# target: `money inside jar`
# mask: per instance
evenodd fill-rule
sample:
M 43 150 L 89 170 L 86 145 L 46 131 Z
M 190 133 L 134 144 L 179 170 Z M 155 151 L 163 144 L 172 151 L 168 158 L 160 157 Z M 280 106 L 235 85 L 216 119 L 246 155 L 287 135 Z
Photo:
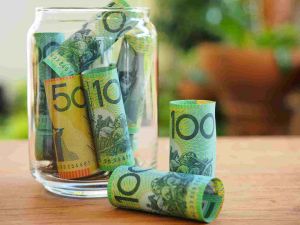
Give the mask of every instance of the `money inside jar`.
M 54 78 L 45 81 L 45 87 L 49 111 L 50 116 L 53 126 L 53 138 L 56 155 L 58 173 L 60 178 L 71 179 L 89 176 L 95 174 L 98 170 L 95 154 L 95 149 L 91 134 L 89 122 L 87 113 L 86 104 L 81 86 L 80 74 L 63 78 Z
M 116 66 L 112 65 L 113 66 L 89 70 L 84 72 L 82 75 L 83 86 L 86 94 L 86 98 L 88 101 L 88 107 L 95 145 L 96 146 L 97 158 L 100 170 L 111 171 L 121 165 L 134 165 L 134 159 L 128 129 L 124 106 Z
M 34 177 L 49 191 L 63 196 L 85 198 L 106 196 L 108 179 L 113 171 L 121 165 L 133 166 L 131 165 L 152 166 L 156 164 L 157 141 L 157 68 L 155 64 L 157 57 L 151 53 L 156 53 L 156 31 L 150 20 L 148 8 L 140 7 L 132 7 L 124 0 L 113 0 L 104 7 L 100 6 L 93 8 L 37 8 L 35 20 L 28 32 L 28 80 L 29 140 L 31 171 Z M 125 90 L 127 80 L 134 81 L 129 89 Z
M 133 18 L 137 15 L 133 12 L 120 9 L 124 7 L 129 7 L 128 2 L 121 0 L 115 0 L 109 5 L 112 10 L 104 13 L 98 13 L 96 17 L 84 24 L 83 24 L 82 28 L 70 36 L 59 48 L 44 59 L 44 62 L 48 64 L 58 75 L 60 77 L 68 76 L 80 73 L 88 69 L 91 64 L 98 58 L 102 56 L 104 52 L 112 46 L 119 38 L 123 37 L 125 33 L 131 29 L 137 24 L 137 20 Z M 118 8 L 117 10 L 113 10 L 113 8 Z
M 55 153 L 53 149 L 53 137 L 52 124 L 49 115 L 46 97 L 44 83 L 45 80 L 53 78 L 56 76 L 55 72 L 42 60 L 46 57 L 59 47 L 64 40 L 64 34 L 59 32 L 55 33 L 49 33 L 34 33 L 35 46 L 36 62 L 34 62 L 34 70 L 36 74 L 39 78 L 38 80 L 39 87 L 38 85 L 37 100 L 38 98 L 36 109 L 37 107 L 37 114 L 36 129 L 35 152 L 36 158 L 39 160 L 50 160 L 55 161 Z

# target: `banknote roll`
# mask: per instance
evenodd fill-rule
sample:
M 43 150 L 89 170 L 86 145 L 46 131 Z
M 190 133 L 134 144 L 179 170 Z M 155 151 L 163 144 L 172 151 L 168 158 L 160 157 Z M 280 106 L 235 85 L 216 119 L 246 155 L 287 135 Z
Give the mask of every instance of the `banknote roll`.
M 97 155 L 98 164 L 100 169 L 106 171 L 112 171 L 120 165 L 134 165 L 135 163 L 131 144 L 128 129 L 122 96 L 116 66 L 112 64 L 112 66 L 89 70 L 82 73 L 82 80 L 86 98 L 88 102 L 89 119 L 90 118 Z
M 65 41 L 63 43 L 60 48 L 44 59 L 44 62 L 48 64 L 58 75 L 60 77 L 70 76 L 81 72 L 88 69 L 90 65 L 108 49 L 120 38 L 127 32 L 133 28 L 138 22 L 138 21 L 132 17 L 136 17 L 133 12 L 124 10 L 119 10 L 115 11 L 111 11 L 97 14 L 97 17 L 84 24 L 82 28 L 73 34 Z M 107 7 L 120 9 L 125 7 L 129 7 L 129 4 L 124 0 L 114 0 Z
M 138 114 L 137 101 L 130 101 L 129 98 L 133 98 L 131 94 L 134 87 L 139 83 L 137 77 L 138 73 L 137 62 L 137 55 L 133 48 L 129 46 L 128 42 L 124 38 L 121 48 L 117 64 L 120 86 L 126 114 L 127 123 L 129 127 L 130 138 L 133 151 L 136 151 L 138 147 L 136 139 L 136 129 L 133 129 L 137 126 L 132 127 L 132 120 L 136 123 L 138 119 L 137 116 Z M 136 100 L 142 97 L 140 96 L 135 96 Z M 143 88 L 141 85 L 139 88 Z M 128 104 L 131 102 L 132 104 Z
M 216 133 L 215 110 L 215 102 L 203 100 L 179 100 L 170 102 L 170 171 L 184 173 L 195 174 L 215 177 L 216 146 Z
M 55 72 L 42 60 L 58 48 L 64 40 L 64 33 L 54 33 L 46 32 L 44 33 L 34 33 L 34 45 L 35 49 L 34 53 L 36 62 L 34 62 L 34 66 L 38 77 L 39 77 L 37 84 L 38 84 L 37 92 L 36 119 L 36 128 L 35 151 L 35 155 L 37 160 L 48 160 L 55 161 L 55 155 L 53 143 L 52 128 L 52 124 L 49 115 L 46 98 L 44 83 L 45 80 L 50 79 L 55 77 Z
M 200 221 L 209 223 L 216 219 L 221 210 L 224 199 L 224 190 L 223 183 L 218 178 L 214 178 L 198 175 L 169 172 L 162 172 L 151 169 L 145 169 L 137 167 L 120 166 L 112 174 L 109 180 L 108 187 L 108 196 L 110 203 L 114 206 L 122 208 L 138 210 L 164 215 L 176 216 Z
M 48 106 L 53 127 L 53 137 L 55 150 L 56 154 L 58 174 L 60 178 L 72 179 L 89 176 L 96 173 L 98 168 L 95 153 L 95 149 L 92 138 L 91 133 L 86 106 L 86 103 L 81 85 L 80 74 L 63 78 L 54 78 L 45 81 L 45 87 Z
M 126 96 L 124 103 L 127 120 L 130 134 L 134 134 L 138 132 L 141 126 L 144 111 L 145 103 L 146 88 L 149 83 L 150 76 L 152 67 L 154 60 L 153 56 L 154 50 L 154 40 L 150 35 L 138 33 L 136 30 L 134 30 L 125 35 L 125 39 L 122 46 L 118 63 L 118 68 L 121 86 L 127 86 L 127 90 L 122 89 L 122 94 Z M 131 65 L 125 62 L 131 62 Z

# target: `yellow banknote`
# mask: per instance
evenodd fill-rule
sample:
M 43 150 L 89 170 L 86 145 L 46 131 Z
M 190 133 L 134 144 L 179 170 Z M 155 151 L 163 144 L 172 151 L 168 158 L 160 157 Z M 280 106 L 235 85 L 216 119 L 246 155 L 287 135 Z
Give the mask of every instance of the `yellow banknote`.
M 81 86 L 80 75 L 75 75 L 62 78 L 58 78 L 50 79 L 45 81 L 45 88 L 49 112 L 53 127 L 53 136 L 58 168 L 59 177 L 67 179 L 72 179 L 91 175 L 97 172 L 97 163 L 95 154 L 95 150 L 91 134 L 83 91 Z

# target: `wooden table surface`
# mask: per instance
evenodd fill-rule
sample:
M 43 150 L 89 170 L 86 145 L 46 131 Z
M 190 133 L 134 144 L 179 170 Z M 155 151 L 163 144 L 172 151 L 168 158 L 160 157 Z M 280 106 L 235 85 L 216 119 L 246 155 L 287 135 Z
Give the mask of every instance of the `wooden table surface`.
M 238 224 L 245 225 L 249 224 L 270 225 L 300 224 L 300 137 L 258 137 L 256 138 L 219 138 L 217 152 L 217 176 L 223 180 L 225 187 L 225 201 L 220 216 L 211 224 Z M 139 212 L 117 209 L 111 206 L 106 198 L 102 199 L 82 200 L 59 197 L 48 192 L 31 177 L 28 166 L 27 141 L 1 141 L 0 149 L 0 224 L 20 224 L 24 225 L 31 224 L 43 225 L 48 224 L 83 224 L 87 225 L 92 224 L 102 225 L 119 224 L 159 224 L 163 225 L 188 224 L 197 224 L 197 222 L 169 217 L 165 217 Z M 168 139 L 161 139 L 158 156 L 158 168 L 164 170 L 168 169 Z

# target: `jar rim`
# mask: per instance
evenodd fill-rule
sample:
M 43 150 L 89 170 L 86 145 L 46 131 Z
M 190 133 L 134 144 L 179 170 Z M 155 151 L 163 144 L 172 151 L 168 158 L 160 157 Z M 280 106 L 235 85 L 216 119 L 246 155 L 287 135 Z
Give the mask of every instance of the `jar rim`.
M 97 12 L 106 11 L 104 12 L 111 11 L 127 11 L 144 13 L 148 13 L 150 9 L 148 8 L 150 7 L 121 7 L 123 8 L 117 7 L 113 7 L 115 8 L 109 7 L 37 7 L 35 8 L 36 12 L 46 12 L 53 13 L 66 12 L 64 13 L 71 12 Z

